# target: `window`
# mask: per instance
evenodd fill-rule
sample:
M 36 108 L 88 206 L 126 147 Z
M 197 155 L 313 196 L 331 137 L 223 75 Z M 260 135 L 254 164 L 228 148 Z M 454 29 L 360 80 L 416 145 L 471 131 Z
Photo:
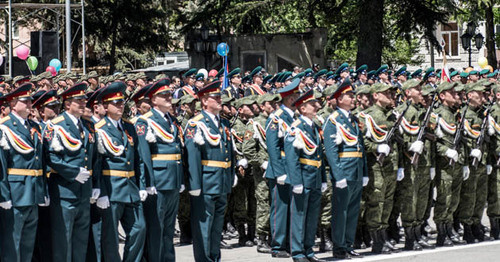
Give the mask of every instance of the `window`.
M 239 64 L 242 65 L 242 69 L 245 70 L 252 70 L 256 67 L 259 66 L 266 67 L 266 55 L 265 51 L 243 51 L 242 54 L 242 63 Z
M 12 29 L 12 38 L 15 39 L 19 39 L 19 27 L 16 22 L 15 24 L 14 22 Z
M 459 39 L 458 26 L 456 22 L 449 22 L 451 23 L 443 24 L 441 26 L 441 36 L 445 43 L 445 45 L 444 49 L 446 53 L 446 55 L 451 56 L 459 56 Z

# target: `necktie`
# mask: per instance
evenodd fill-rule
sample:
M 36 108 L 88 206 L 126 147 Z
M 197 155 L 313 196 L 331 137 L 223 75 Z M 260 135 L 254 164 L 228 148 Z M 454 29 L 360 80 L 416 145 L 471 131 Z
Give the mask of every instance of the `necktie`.
M 217 127 L 220 127 L 220 120 L 219 116 L 215 116 L 215 120 L 217 120 L 215 122 L 217 123 L 215 123 Z
M 117 122 L 117 127 L 120 132 L 123 132 L 123 130 L 122 126 L 120 122 Z
M 27 130 L 30 130 L 31 128 L 30 124 L 28 120 L 25 120 L 25 126 Z

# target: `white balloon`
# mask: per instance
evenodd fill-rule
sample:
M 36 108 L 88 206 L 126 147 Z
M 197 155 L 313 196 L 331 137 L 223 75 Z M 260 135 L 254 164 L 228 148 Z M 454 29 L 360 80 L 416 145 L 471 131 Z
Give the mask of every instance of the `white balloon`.
M 203 69 L 199 69 L 197 73 L 197 74 L 202 73 L 204 75 L 204 79 L 206 80 L 208 76 L 208 71 L 206 69 L 202 68 Z

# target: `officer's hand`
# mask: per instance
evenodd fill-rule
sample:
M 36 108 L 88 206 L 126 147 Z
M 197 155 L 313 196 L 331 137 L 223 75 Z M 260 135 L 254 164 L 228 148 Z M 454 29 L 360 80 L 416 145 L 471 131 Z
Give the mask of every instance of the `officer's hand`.
M 412 143 L 409 149 L 409 151 L 420 154 L 422 154 L 424 145 L 425 144 L 421 141 L 416 141 Z
M 148 195 L 148 192 L 145 190 L 139 190 L 139 193 L 140 199 L 143 203 L 145 201 Z
M 473 149 L 470 154 L 470 156 L 475 158 L 479 161 L 480 161 L 482 156 L 482 152 L 478 149 Z
M 324 193 L 327 189 L 327 183 L 323 182 L 321 185 L 321 192 Z
M 92 204 L 96 203 L 96 202 L 100 195 L 100 189 L 98 188 L 93 188 L 92 190 L 92 194 L 90 199 L 90 203 Z
M 236 175 L 234 175 L 234 179 L 232 187 L 234 188 L 237 184 L 238 182 L 238 176 Z
M 463 181 L 465 181 L 469 178 L 470 172 L 470 170 L 468 166 L 463 166 Z
M 76 181 L 82 184 L 83 184 L 88 180 L 90 176 L 90 172 L 85 168 L 80 167 L 80 171 L 78 175 L 75 178 Z
M 362 184 L 363 182 L 363 187 L 367 186 L 369 181 L 369 177 L 363 177 L 363 181 Z
M 397 181 L 399 181 L 403 180 L 405 175 L 404 172 L 404 168 L 398 168 L 397 173 Z
M 436 172 L 435 168 L 431 167 L 430 170 L 430 179 L 433 180 L 436 174 Z
M 381 144 L 377 146 L 377 151 L 379 154 L 383 154 L 387 156 L 388 156 L 390 152 L 390 148 L 388 144 Z
M 0 207 L 7 210 L 12 208 L 12 203 L 9 199 L 9 201 L 2 202 L 0 203 Z
M 243 177 L 245 176 L 245 169 L 241 166 L 239 166 L 238 169 L 239 174 Z
M 190 190 L 189 193 L 190 195 L 195 196 L 200 196 L 201 193 L 201 189 L 196 189 L 198 190 Z
M 40 204 L 39 205 L 39 206 L 44 207 L 48 207 L 50 204 L 50 197 L 45 196 L 44 199 L 44 203 Z
M 264 161 L 261 166 L 261 167 L 263 170 L 267 170 L 268 166 L 268 161 Z
M 109 207 L 110 207 L 109 197 L 108 196 L 104 196 L 99 198 L 98 198 L 96 203 L 97 207 L 102 208 L 100 209 L 105 209 Z
M 247 159 L 243 158 L 244 159 L 240 159 L 237 163 L 237 166 L 241 167 L 246 168 L 248 167 L 248 163 Z
M 304 187 L 302 186 L 304 185 L 300 184 L 298 185 L 294 185 L 292 191 L 294 192 L 292 193 L 298 194 L 302 194 L 303 192 Z
M 448 158 L 453 160 L 455 162 L 459 161 L 458 160 L 458 152 L 456 150 L 452 149 L 447 149 L 445 153 L 445 154 Z
M 185 188 L 185 185 L 183 184 L 181 184 L 181 186 L 179 190 L 179 194 L 180 193 L 184 192 Z
M 493 169 L 492 165 L 486 165 L 486 171 L 487 175 L 490 175 L 491 174 Z
M 336 187 L 342 189 L 346 187 L 347 187 L 347 181 L 346 179 L 342 179 L 342 180 L 336 182 Z
M 155 195 L 157 194 L 157 190 L 154 186 L 152 187 L 148 187 L 146 188 L 146 192 L 150 195 Z
M 287 177 L 286 173 L 285 175 L 279 176 L 277 179 L 277 183 L 281 185 L 284 185 L 285 183 L 285 181 Z

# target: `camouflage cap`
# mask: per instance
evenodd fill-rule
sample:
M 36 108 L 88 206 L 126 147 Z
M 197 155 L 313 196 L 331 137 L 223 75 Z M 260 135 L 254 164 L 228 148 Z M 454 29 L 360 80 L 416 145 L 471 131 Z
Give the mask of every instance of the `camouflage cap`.
M 452 89 L 458 86 L 460 84 L 457 82 L 443 82 L 436 88 L 436 92 L 439 93 L 441 93 L 448 90 Z
M 328 87 L 323 91 L 323 96 L 328 97 L 329 97 L 335 92 L 336 88 L 336 87 L 337 86 L 333 85 Z
M 159 74 L 155 76 L 154 81 L 157 81 L 161 79 L 167 78 L 167 75 L 162 73 L 163 74 Z
M 433 88 L 433 87 L 429 85 L 424 85 L 426 86 L 422 87 L 422 96 L 426 96 L 434 94 L 436 91 L 437 90 Z
M 372 85 L 371 88 L 370 92 L 373 94 L 374 93 L 381 93 L 394 88 L 394 86 L 389 85 L 381 83 L 376 83 Z
M 418 87 L 421 83 L 421 81 L 417 79 L 411 79 L 407 81 L 402 85 L 402 90 L 409 90 L 407 89 Z
M 256 102 L 254 98 L 252 96 L 248 96 L 239 99 L 234 102 L 234 106 L 237 108 L 239 108 L 243 106 L 244 105 L 251 105 Z
M 359 86 L 354 90 L 356 91 L 354 91 L 356 95 L 365 94 L 370 94 L 371 87 L 372 86 L 364 84 L 366 85 L 363 85 Z
M 234 97 L 230 97 L 226 95 L 222 95 L 221 100 L 223 105 L 230 105 L 231 103 L 231 102 L 235 100 Z
M 264 104 L 265 102 L 276 101 L 276 102 L 281 101 L 281 96 L 277 94 L 273 94 L 267 93 L 263 95 L 257 97 L 257 103 L 260 104 Z
M 91 71 L 87 74 L 88 78 L 95 78 L 99 77 L 98 73 L 95 71 Z
M 193 96 L 191 95 L 185 95 L 181 97 L 179 103 L 180 105 L 187 104 L 191 103 L 197 99 Z
M 466 92 L 467 94 L 473 91 L 482 92 L 484 92 L 486 89 L 483 85 L 478 83 L 474 83 L 473 85 L 469 86 L 470 87 L 466 89 Z

